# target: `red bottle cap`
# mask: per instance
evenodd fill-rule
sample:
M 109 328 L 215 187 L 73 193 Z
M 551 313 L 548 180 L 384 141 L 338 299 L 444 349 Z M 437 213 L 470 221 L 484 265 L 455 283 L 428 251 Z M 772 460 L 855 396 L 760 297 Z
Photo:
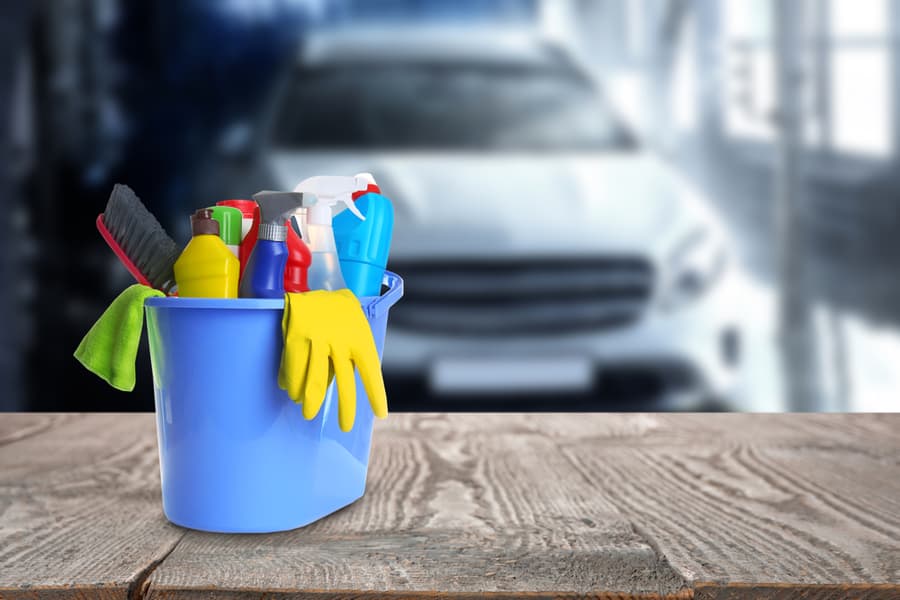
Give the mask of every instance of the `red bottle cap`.
M 352 200 L 356 201 L 360 197 L 366 194 L 371 193 L 376 193 L 380 194 L 381 192 L 379 187 L 373 183 L 369 183 L 365 191 L 357 191 L 352 194 Z

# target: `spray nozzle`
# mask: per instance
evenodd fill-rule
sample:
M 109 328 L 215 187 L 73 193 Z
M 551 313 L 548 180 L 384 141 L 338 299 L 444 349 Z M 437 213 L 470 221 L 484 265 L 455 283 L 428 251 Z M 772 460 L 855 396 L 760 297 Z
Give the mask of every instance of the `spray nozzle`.
M 353 193 L 352 197 L 355 202 L 360 197 L 366 194 L 371 193 L 381 194 L 381 191 L 372 174 L 367 172 L 360 173 L 357 173 L 354 177 L 358 180 L 361 178 L 365 180 L 368 186 L 363 190 L 359 190 Z
M 282 241 L 286 239 L 287 231 L 284 223 L 297 209 L 314 205 L 316 200 L 313 195 L 295 192 L 267 191 L 260 191 L 252 196 L 260 208 L 259 239 Z
M 317 199 L 308 212 L 308 219 L 310 224 L 330 224 L 332 218 L 330 207 L 342 202 L 359 220 L 365 220 L 365 218 L 352 201 L 354 192 L 366 190 L 370 183 L 371 176 L 366 177 L 365 173 L 353 177 L 341 176 L 313 176 L 302 181 L 294 188 L 294 192 L 314 195 Z

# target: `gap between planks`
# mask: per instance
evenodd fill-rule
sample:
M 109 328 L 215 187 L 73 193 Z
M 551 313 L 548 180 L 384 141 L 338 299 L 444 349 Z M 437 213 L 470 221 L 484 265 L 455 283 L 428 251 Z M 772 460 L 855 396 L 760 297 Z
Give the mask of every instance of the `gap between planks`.
M 153 573 L 175 550 L 190 530 L 185 530 L 171 545 L 171 547 L 161 556 L 157 559 L 153 561 L 139 573 L 129 587 L 127 594 L 127 600 L 144 600 L 147 596 L 150 585 L 149 579 Z

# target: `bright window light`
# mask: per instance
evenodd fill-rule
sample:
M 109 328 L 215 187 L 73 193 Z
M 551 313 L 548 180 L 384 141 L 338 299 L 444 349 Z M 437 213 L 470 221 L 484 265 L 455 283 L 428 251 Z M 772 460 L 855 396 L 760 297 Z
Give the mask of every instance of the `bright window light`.
M 694 129 L 697 117 L 697 81 L 695 64 L 696 40 L 696 26 L 692 17 L 684 23 L 684 28 L 677 55 L 671 93 L 672 110 L 676 127 L 682 131 L 688 132 Z
M 839 37 L 885 37 L 888 33 L 889 16 L 887 0 L 831 0 L 829 20 L 831 31 L 831 35 Z
M 823 68 L 817 63 L 818 53 L 818 48 L 810 45 L 802 47 L 801 67 L 806 75 L 806 85 L 801 85 L 800 93 L 801 119 L 801 130 L 804 144 L 811 150 L 819 150 L 824 147 L 826 134 L 822 117 L 821 106 L 824 99 L 819 98 L 819 78 L 823 75 L 819 70 Z
M 633 57 L 640 57 L 644 54 L 646 42 L 644 28 L 646 22 L 644 0 L 631 0 L 625 3 L 628 41 L 630 51 Z
M 727 66 L 729 75 L 728 98 L 725 113 L 725 128 L 728 135 L 766 141 L 774 139 L 774 128 L 771 119 L 775 106 L 773 54 L 769 46 L 760 46 L 749 49 L 740 50 L 734 49 L 728 53 L 728 61 Z
M 801 60 L 804 64 L 804 83 L 801 87 L 803 120 L 801 127 L 806 147 L 813 150 L 883 159 L 893 154 L 892 78 L 890 25 L 891 5 L 887 0 L 802 0 L 807 24 L 828 23 L 826 32 L 814 27 L 804 34 Z M 777 103 L 772 45 L 773 0 L 725 0 L 722 15 L 725 77 L 723 121 L 725 133 L 732 137 L 767 142 L 775 140 L 776 134 L 771 118 Z M 819 20 L 820 11 L 827 11 L 826 19 Z M 817 43 L 824 35 L 827 45 Z
M 631 70 L 621 70 L 610 75 L 607 80 L 608 94 L 618 110 L 620 115 L 632 129 L 642 135 L 646 134 L 646 126 L 643 109 L 643 90 L 641 78 L 637 73 Z
M 727 0 L 724 4 L 724 29 L 726 37 L 732 39 L 755 39 L 759 40 L 771 37 L 772 0 Z
M 831 52 L 831 96 L 832 108 L 830 125 L 834 150 L 882 157 L 889 156 L 892 150 L 891 96 L 888 52 L 886 47 L 861 48 L 849 47 L 838 47 Z

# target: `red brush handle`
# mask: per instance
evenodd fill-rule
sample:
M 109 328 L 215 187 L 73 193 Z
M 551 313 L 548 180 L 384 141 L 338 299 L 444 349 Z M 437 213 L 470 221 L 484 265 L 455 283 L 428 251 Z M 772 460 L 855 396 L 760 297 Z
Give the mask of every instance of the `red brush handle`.
M 103 238 L 109 246 L 114 252 L 121 262 L 138 282 L 149 287 L 153 287 L 149 281 L 130 259 L 114 238 L 103 222 L 103 213 L 97 216 L 96 224 L 97 228 Z

